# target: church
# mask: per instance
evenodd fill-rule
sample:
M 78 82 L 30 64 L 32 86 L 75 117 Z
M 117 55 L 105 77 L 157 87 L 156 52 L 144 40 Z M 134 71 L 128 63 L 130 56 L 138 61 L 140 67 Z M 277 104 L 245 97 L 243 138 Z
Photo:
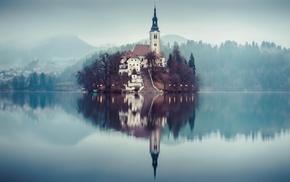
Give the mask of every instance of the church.
M 156 55 L 156 59 L 154 61 L 154 65 L 160 67 L 166 67 L 166 62 L 163 53 L 162 53 L 160 48 L 161 46 L 160 33 L 158 25 L 158 20 L 156 10 L 156 5 L 154 8 L 154 14 L 152 20 L 152 26 L 149 35 L 150 44 L 149 45 L 141 44 L 137 44 L 133 49 L 126 52 L 122 57 L 120 61 L 119 70 L 119 74 L 127 73 L 129 77 L 128 85 L 126 86 L 126 90 L 134 90 L 142 88 L 144 86 L 143 81 L 141 74 L 141 71 L 146 69 L 150 67 L 149 62 L 147 58 L 148 53 L 153 53 Z

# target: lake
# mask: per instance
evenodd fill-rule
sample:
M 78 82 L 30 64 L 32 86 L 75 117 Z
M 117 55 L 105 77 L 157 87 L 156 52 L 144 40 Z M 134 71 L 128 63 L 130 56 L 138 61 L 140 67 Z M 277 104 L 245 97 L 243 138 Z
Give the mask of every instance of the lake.
M 121 95 L 117 94 L 87 94 L 70 92 L 48 93 L 5 93 L 0 93 L 0 181 L 47 181 L 51 182 L 66 181 L 145 181 L 180 181 L 184 182 L 199 181 L 218 181 L 265 182 L 269 181 L 290 182 L 290 93 L 214 93 L 146 95 L 136 94 Z

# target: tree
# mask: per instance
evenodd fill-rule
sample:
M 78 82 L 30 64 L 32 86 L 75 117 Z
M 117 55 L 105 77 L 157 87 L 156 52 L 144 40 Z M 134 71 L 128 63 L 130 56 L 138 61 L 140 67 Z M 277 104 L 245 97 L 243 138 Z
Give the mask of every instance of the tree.
M 119 72 L 119 65 L 122 54 L 119 51 L 113 54 L 110 54 L 108 58 L 109 64 L 109 78 L 110 84 L 109 82 L 109 87 L 111 87 L 112 83 L 114 83 L 118 82 L 119 78 L 118 80 L 119 75 L 120 77 Z
M 31 73 L 29 76 L 28 81 L 28 88 L 31 90 L 36 90 L 37 89 L 39 80 L 38 76 L 36 72 L 33 72 L 35 73 Z
M 170 85 L 169 90 L 174 91 L 180 91 L 184 92 L 193 91 L 195 91 L 191 89 L 197 87 L 196 84 L 195 71 L 194 58 L 192 53 L 189 61 L 189 65 L 187 65 L 186 59 L 182 56 L 179 50 L 179 46 L 176 42 L 172 51 L 169 55 L 168 63 L 167 64 L 169 68 L 169 70 L 168 81 Z M 195 87 L 192 86 L 194 85 Z
M 157 64 L 156 63 L 156 59 L 157 61 L 158 57 L 155 52 L 154 52 L 150 51 L 152 52 L 147 53 L 145 57 L 146 60 L 147 58 L 148 62 L 149 70 L 151 71 L 152 77 L 153 78 L 154 78 Z
M 181 55 L 179 48 L 179 45 L 175 42 L 174 44 L 172 54 L 171 52 L 172 56 L 173 62 L 181 63 L 186 61 L 185 60 Z
M 13 77 L 12 82 L 12 86 L 14 90 L 18 90 L 19 86 L 19 84 L 18 77 L 14 76 L 16 77 Z
M 46 86 L 46 90 L 52 90 L 54 87 L 55 81 L 55 77 L 53 75 L 49 75 L 48 78 L 48 80 Z
M 46 75 L 42 72 L 40 76 L 40 89 L 45 89 L 46 87 Z
M 0 89 L 3 90 L 8 90 L 9 88 L 9 84 L 6 82 L 2 82 L 1 80 L 0 85 Z
M 145 59 L 149 60 L 148 61 L 148 65 L 152 72 L 153 69 L 154 71 L 156 66 L 156 61 L 158 58 L 156 54 L 157 53 L 150 51 L 152 52 L 150 52 L 145 55 Z
M 26 87 L 26 79 L 24 75 L 21 75 L 18 79 L 19 84 L 19 88 L 20 90 L 24 90 Z
M 189 66 L 193 71 L 194 76 L 196 73 L 195 60 L 193 54 L 191 53 L 189 61 Z
M 11 84 L 13 89 L 16 90 L 22 90 L 26 88 L 26 83 L 25 78 L 22 74 L 21 76 L 16 76 L 12 78 L 12 80 Z
M 121 52 L 117 52 L 113 54 L 106 54 L 108 53 L 100 54 L 99 57 L 91 64 L 86 66 L 80 71 L 78 71 L 77 76 L 77 83 L 90 92 L 98 85 L 104 84 L 107 89 L 110 89 L 113 83 L 115 83 L 119 81 L 121 82 L 123 78 L 121 79 L 119 75 L 119 63 L 121 56 Z
M 97 77 L 94 77 L 95 74 L 94 73 L 92 67 L 86 66 L 88 67 L 83 68 L 83 70 L 82 71 L 78 71 L 76 78 L 77 76 L 77 81 L 79 85 L 80 85 L 87 90 L 87 91 L 92 92 L 94 88 L 94 85 L 96 82 Z
M 106 87 L 107 88 L 109 88 L 111 84 L 110 70 L 110 66 L 109 55 L 108 53 L 103 53 L 105 54 L 101 54 L 100 57 L 101 69 L 101 73 L 103 76 L 103 80 Z
M 167 62 L 167 66 L 170 68 L 172 68 L 173 64 L 173 60 L 172 55 L 170 52 L 169 57 Z

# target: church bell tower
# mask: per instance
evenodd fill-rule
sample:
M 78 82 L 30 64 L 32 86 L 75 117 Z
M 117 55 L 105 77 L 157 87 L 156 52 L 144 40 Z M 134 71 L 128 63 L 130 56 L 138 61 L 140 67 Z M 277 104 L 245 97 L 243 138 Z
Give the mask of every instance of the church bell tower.
M 152 19 L 152 25 L 149 35 L 150 33 L 150 51 L 155 52 L 158 56 L 160 53 L 160 33 L 158 25 L 158 19 L 156 13 L 156 4 L 154 7 L 154 15 Z

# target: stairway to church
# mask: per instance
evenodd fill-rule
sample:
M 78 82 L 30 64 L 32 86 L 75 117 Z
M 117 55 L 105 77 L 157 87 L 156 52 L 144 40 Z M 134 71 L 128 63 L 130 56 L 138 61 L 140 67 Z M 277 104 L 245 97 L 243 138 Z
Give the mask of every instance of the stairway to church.
M 141 70 L 141 74 L 144 85 L 144 88 L 139 92 L 148 93 L 158 93 L 159 91 L 154 88 L 151 81 L 150 76 L 148 72 L 148 68 L 144 68 Z

